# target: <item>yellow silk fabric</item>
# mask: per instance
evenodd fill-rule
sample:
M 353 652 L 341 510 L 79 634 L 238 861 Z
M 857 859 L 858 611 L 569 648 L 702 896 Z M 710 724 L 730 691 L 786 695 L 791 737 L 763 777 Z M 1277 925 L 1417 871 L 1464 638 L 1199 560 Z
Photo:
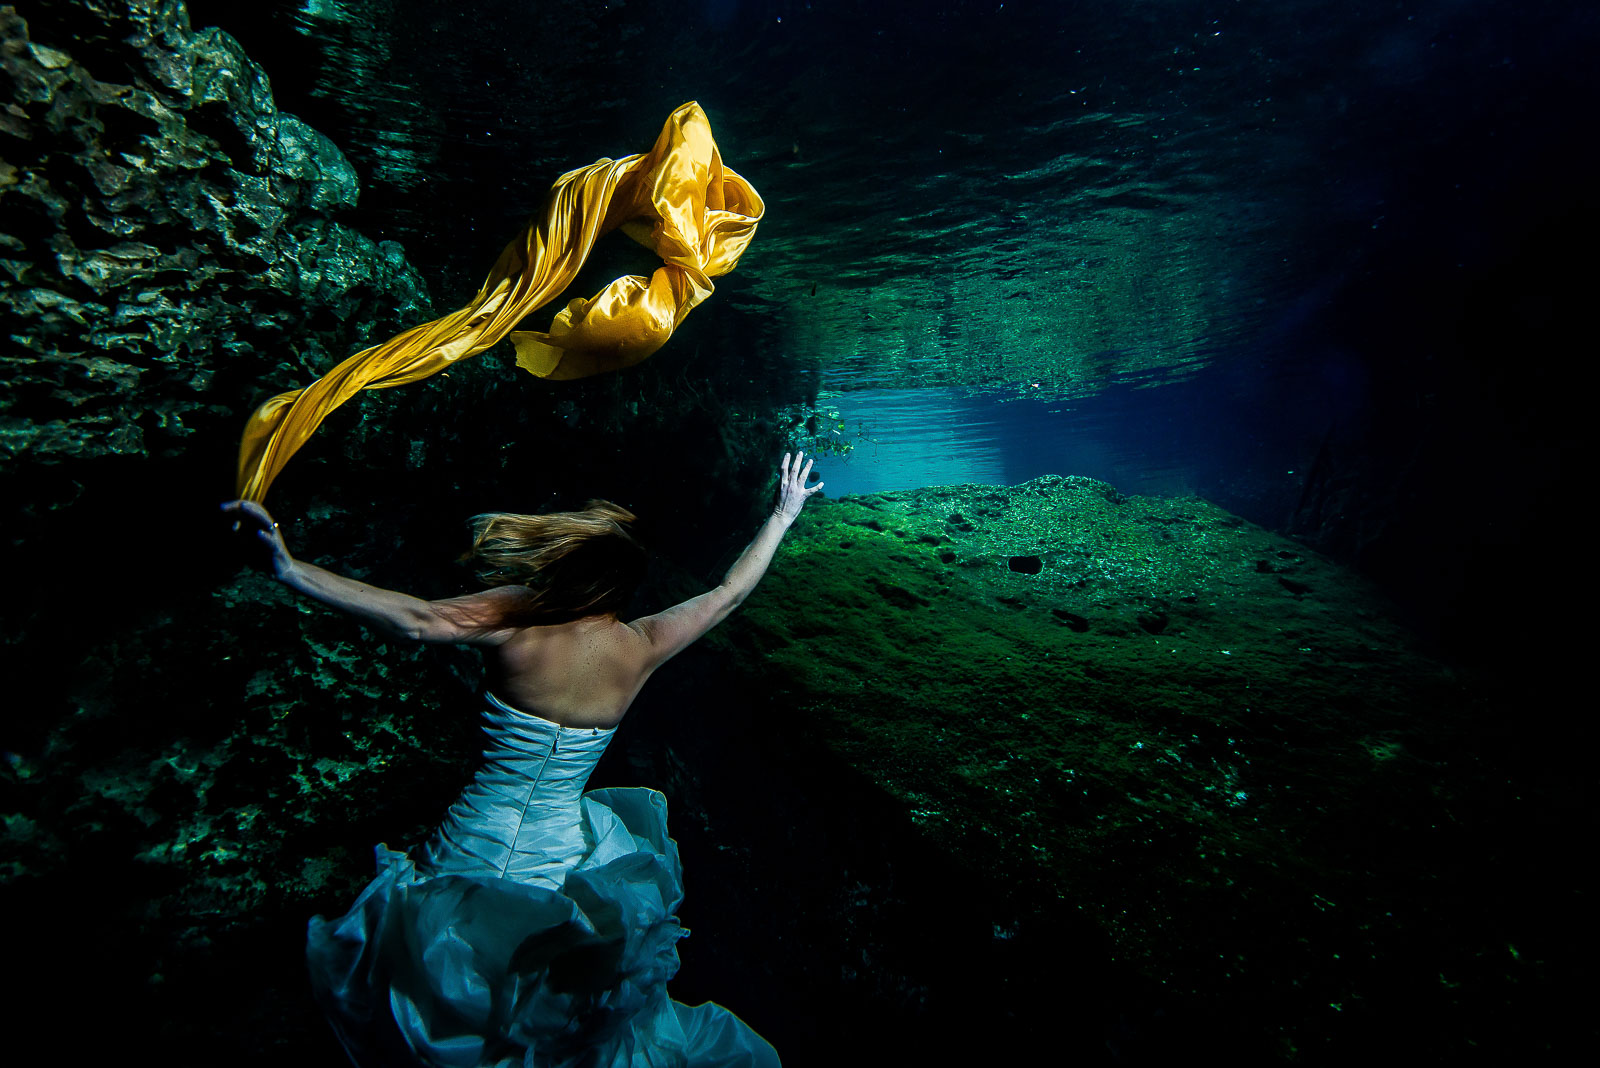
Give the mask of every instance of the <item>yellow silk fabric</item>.
M 706 116 L 697 103 L 691 101 L 673 111 L 651 151 L 617 160 L 604 159 L 559 177 L 540 215 L 504 249 L 480 290 L 465 307 L 352 356 L 306 388 L 281 394 L 264 403 L 249 419 L 240 447 L 237 487 L 239 497 L 260 502 L 274 479 L 330 412 L 363 389 L 387 388 L 418 381 L 488 348 L 509 335 L 516 349 L 518 365 L 543 379 L 575 379 L 626 367 L 643 360 L 663 345 L 688 312 L 713 292 L 712 278 L 731 272 L 749 243 L 764 212 L 763 201 L 747 181 L 723 164 Z M 631 275 L 616 279 L 593 298 L 573 300 L 555 316 L 549 331 L 512 331 L 519 321 L 567 288 L 600 236 L 617 227 L 659 255 L 663 264 L 650 279 Z

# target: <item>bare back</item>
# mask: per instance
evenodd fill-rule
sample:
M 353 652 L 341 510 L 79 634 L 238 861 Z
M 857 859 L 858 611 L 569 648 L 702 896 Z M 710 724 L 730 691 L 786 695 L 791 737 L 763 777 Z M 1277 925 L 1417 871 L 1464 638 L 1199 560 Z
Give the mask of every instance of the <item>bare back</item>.
M 414 635 L 421 639 L 487 646 L 490 691 L 509 706 L 569 727 L 608 728 L 618 724 L 653 671 L 713 628 L 741 603 L 763 576 L 782 538 L 807 499 L 822 488 L 822 483 L 806 487 L 812 464 L 785 454 L 780 472 L 778 505 L 717 587 L 660 612 L 625 624 L 613 615 L 599 615 L 550 626 L 504 627 L 494 621 L 509 619 L 529 595 L 526 587 L 504 586 L 473 595 L 428 604 Z
M 495 696 L 511 706 L 570 727 L 613 727 L 620 721 L 658 661 L 647 638 L 637 630 L 609 615 L 554 625 L 517 628 L 486 651 L 489 671 L 488 686 Z

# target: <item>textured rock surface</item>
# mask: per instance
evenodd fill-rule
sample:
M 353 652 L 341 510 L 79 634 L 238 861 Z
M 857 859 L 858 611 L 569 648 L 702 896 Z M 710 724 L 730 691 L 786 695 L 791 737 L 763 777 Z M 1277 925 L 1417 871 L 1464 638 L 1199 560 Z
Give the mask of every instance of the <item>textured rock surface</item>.
M 176 0 L 89 1 L 0 7 L 0 416 L 0 470 L 9 558 L 34 564 L 15 575 L 0 646 L 7 672 L 31 680 L 30 714 L 7 720 L 2 791 L 6 830 L 0 869 L 8 914 L 35 917 L 20 952 L 32 962 L 41 1011 L 50 1011 L 89 956 L 106 959 L 99 983 L 113 1015 L 177 1052 L 177 1063 L 200 1063 L 199 1037 L 175 1005 L 227 1004 L 217 972 L 241 916 L 322 879 L 297 836 L 315 828 L 314 810 L 281 798 L 326 790 L 325 769 L 355 799 L 361 794 L 339 757 L 321 764 L 271 714 L 255 719 L 218 685 L 232 663 L 245 667 L 249 628 L 231 608 L 261 591 L 199 533 L 214 502 L 229 495 L 231 459 L 244 413 L 272 391 L 303 383 L 365 342 L 430 312 L 426 289 L 397 244 L 376 242 L 338 220 L 357 202 L 356 173 L 328 139 L 275 107 L 265 76 L 225 33 L 193 29 Z M 370 669 L 329 639 L 312 655 L 318 678 L 354 695 Z M 303 700 L 292 673 L 245 691 Z M 111 1035 L 83 1035 L 86 1047 L 112 1047 Z M 276 785 L 262 790 L 255 766 Z M 267 1020 L 282 1014 L 269 996 Z
M 1191 1047 L 1227 1048 L 1244 1061 L 1332 1057 L 1382 1041 L 1436 1054 L 1519 1043 L 1533 1016 L 1556 1026 L 1558 924 L 1484 874 L 1538 858 L 1540 847 L 1513 845 L 1517 788 L 1496 775 L 1480 752 L 1495 723 L 1483 691 L 1420 652 L 1371 586 L 1299 545 L 1194 498 L 1132 498 L 1091 479 L 1045 477 L 1017 487 L 957 486 L 819 502 L 806 511 L 738 622 L 712 637 L 744 680 L 746 740 L 697 767 L 747 762 L 746 797 L 770 780 L 778 797 L 722 828 L 722 841 L 747 845 L 755 892 L 745 906 L 769 931 L 741 930 L 748 969 L 789 943 L 817 947 L 812 965 L 772 969 L 783 1005 L 873 1004 L 856 1026 L 884 1046 L 941 1021 L 927 1052 L 1000 1047 L 1161 1064 Z M 787 1048 L 825 1054 L 793 1028 Z
M 236 416 L 241 385 L 262 379 L 288 384 L 306 381 L 346 354 L 346 346 L 427 312 L 427 293 L 397 243 L 377 243 L 335 220 L 358 199 L 355 173 L 334 144 L 295 117 L 276 110 L 266 76 L 224 32 L 192 29 L 177 0 L 31 5 L 32 25 L 13 7 L 0 8 L 0 50 L 10 90 L 0 122 L 0 303 L 6 338 L 0 375 L 0 456 L 38 461 L 69 456 L 146 455 L 179 447 L 198 415 Z

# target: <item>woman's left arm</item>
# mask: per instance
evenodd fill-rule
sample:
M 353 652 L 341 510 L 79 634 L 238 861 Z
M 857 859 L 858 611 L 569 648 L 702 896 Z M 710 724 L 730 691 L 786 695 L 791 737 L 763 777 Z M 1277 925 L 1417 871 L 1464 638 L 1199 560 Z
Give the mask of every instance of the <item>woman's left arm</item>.
M 255 502 L 238 500 L 223 504 L 223 511 L 233 517 L 236 531 L 255 538 L 270 554 L 269 567 L 275 577 L 287 586 L 352 615 L 367 624 L 399 639 L 437 643 L 493 643 L 498 639 L 499 629 L 465 626 L 450 617 L 461 613 L 441 613 L 433 602 L 360 582 L 291 557 L 278 526 L 264 507 Z M 479 600 L 494 594 L 495 590 L 475 597 L 453 599 L 452 605 Z

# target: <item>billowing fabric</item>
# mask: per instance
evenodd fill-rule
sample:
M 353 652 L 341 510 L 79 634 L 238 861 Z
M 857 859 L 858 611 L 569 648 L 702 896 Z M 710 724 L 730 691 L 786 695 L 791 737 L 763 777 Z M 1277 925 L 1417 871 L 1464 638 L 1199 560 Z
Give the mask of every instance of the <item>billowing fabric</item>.
M 312 385 L 272 397 L 250 417 L 240 444 L 237 496 L 260 502 L 278 473 L 329 413 L 363 389 L 387 388 L 417 381 L 483 351 L 509 335 L 516 348 L 518 365 L 544 379 L 576 379 L 633 365 L 658 350 L 688 313 L 714 291 L 711 279 L 732 271 L 753 236 L 765 206 L 751 185 L 723 164 L 704 111 L 692 101 L 673 111 L 651 151 L 617 160 L 604 159 L 558 178 L 541 213 L 505 248 L 480 290 L 465 307 L 434 321 L 413 328 L 345 360 Z M 557 314 L 548 332 L 512 330 L 522 320 L 568 287 L 600 236 L 618 227 L 663 259 L 651 278 L 623 275 L 590 299 L 576 298 Z
M 731 1013 L 712 1003 L 691 1007 L 670 1000 L 665 985 L 680 966 L 675 943 L 686 934 L 674 914 L 683 896 L 678 848 L 667 835 L 665 798 L 647 789 L 582 790 L 614 731 L 567 728 L 513 709 L 490 696 L 487 725 L 490 741 L 482 769 L 415 860 L 379 845 L 377 875 L 340 920 L 311 919 L 307 935 L 313 991 L 354 1062 L 360 1066 L 422 1065 L 455 1068 L 609 1068 L 657 1066 L 778 1066 L 773 1048 Z

